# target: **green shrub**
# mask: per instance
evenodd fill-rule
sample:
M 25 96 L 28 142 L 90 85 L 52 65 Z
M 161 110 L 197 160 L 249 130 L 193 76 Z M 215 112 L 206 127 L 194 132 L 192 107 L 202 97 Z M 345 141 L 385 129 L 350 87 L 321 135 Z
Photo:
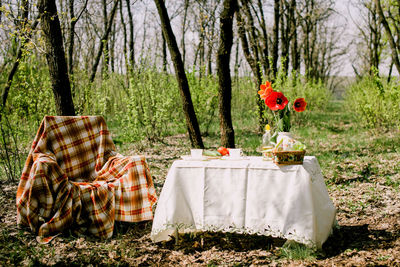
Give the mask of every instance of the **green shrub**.
M 129 81 L 128 95 L 122 99 L 117 116 L 121 121 L 124 126 L 124 136 L 133 141 L 137 141 L 146 138 L 149 140 L 159 139 L 166 135 L 174 133 L 183 127 L 185 121 L 180 107 L 179 96 L 176 80 L 165 74 L 150 69 L 134 75 Z
M 365 77 L 360 81 L 351 85 L 345 95 L 345 99 L 347 106 L 360 120 L 363 125 L 372 129 L 379 129 L 388 130 L 394 128 L 398 128 L 400 125 L 400 85 L 398 80 L 395 80 L 389 83 L 383 83 L 377 75 L 370 77 Z
M 197 118 L 202 134 L 208 134 L 213 123 L 218 123 L 218 82 L 217 77 L 211 76 L 203 76 L 200 78 L 197 76 L 195 71 L 186 73 L 187 76 L 192 100 L 195 110 Z
M 285 94 L 288 99 L 291 105 L 296 98 L 305 98 L 307 105 L 307 110 L 311 111 L 316 110 L 323 110 L 328 102 L 332 99 L 332 94 L 330 90 L 324 85 L 322 81 L 315 82 L 313 81 L 307 81 L 301 76 L 294 78 L 292 74 L 292 76 L 285 79 L 277 79 L 273 85 L 274 91 L 280 91 Z

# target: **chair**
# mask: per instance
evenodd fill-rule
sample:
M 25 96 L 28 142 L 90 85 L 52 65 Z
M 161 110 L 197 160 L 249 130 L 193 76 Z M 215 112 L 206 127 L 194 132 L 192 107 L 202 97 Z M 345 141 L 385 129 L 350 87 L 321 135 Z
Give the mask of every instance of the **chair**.
M 33 142 L 22 173 L 17 192 L 17 221 L 19 225 L 29 226 L 37 235 L 38 243 L 47 243 L 64 230 L 72 230 L 81 233 L 89 233 L 101 238 L 109 238 L 113 235 L 114 221 L 137 222 L 153 219 L 152 205 L 158 200 L 146 160 L 143 156 L 123 156 L 117 153 L 104 119 L 100 116 L 45 116 Z

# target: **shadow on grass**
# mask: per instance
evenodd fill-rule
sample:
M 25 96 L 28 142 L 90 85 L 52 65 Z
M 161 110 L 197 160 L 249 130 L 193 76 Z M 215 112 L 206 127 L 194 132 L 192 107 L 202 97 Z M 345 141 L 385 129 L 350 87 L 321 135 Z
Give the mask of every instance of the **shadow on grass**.
M 211 232 L 203 232 L 195 234 L 188 234 L 180 235 L 178 244 L 173 240 L 166 242 L 158 243 L 160 247 L 173 250 L 181 250 L 185 253 L 192 253 L 196 251 L 205 251 L 214 247 L 218 250 L 226 250 L 239 252 L 243 252 L 260 249 L 263 250 L 271 250 L 277 247 L 281 247 L 285 243 L 286 239 L 267 237 L 268 236 L 250 235 L 239 234 L 233 233 Z
M 349 226 L 340 226 L 340 228 L 334 230 L 334 232 L 323 245 L 323 250 L 325 255 L 321 259 L 334 257 L 346 251 L 354 251 L 381 249 L 387 249 L 395 246 L 395 242 L 400 236 L 400 230 L 393 231 L 379 230 L 373 230 L 369 229 L 368 224 L 363 225 Z
M 281 257 L 282 251 L 285 247 L 286 239 L 282 239 L 263 236 L 226 233 L 203 232 L 195 235 L 191 234 L 180 235 L 178 244 L 173 240 L 166 242 L 158 243 L 158 246 L 164 249 L 175 250 L 179 250 L 187 254 L 209 250 L 215 248 L 220 251 L 228 250 L 238 252 L 246 252 L 254 250 L 261 250 L 274 251 L 278 248 L 279 252 L 276 257 Z M 371 230 L 366 223 L 365 225 L 345 226 L 335 229 L 333 233 L 324 244 L 322 250 L 314 253 L 315 257 L 322 260 L 334 257 L 348 251 L 366 251 L 377 249 L 387 249 L 395 247 L 395 242 L 400 236 L 400 230 L 391 231 L 383 230 Z

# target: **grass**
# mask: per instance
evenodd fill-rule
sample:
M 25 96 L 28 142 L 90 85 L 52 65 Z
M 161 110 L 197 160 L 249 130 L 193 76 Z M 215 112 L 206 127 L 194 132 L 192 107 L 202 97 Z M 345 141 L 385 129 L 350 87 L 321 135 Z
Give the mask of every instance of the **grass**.
M 341 226 L 324 245 L 322 253 L 313 251 L 299 244 L 290 242 L 286 243 L 258 236 L 227 235 L 216 233 L 206 233 L 195 236 L 182 237 L 178 246 L 173 243 L 153 244 L 149 239 L 152 224 L 118 224 L 112 239 L 103 241 L 86 236 L 74 236 L 66 233 L 58 237 L 48 245 L 38 245 L 32 232 L 16 228 L 15 213 L 15 196 L 16 184 L 0 184 L 0 205 L 6 208 L 0 210 L 0 265 L 70 265 L 75 266 L 90 265 L 186 265 L 217 266 L 221 265 L 238 266 L 279 264 L 278 265 L 302 264 L 331 266 L 348 264 L 363 265 L 369 264 L 388 265 L 400 256 L 398 243 L 400 235 L 396 222 L 398 218 L 395 204 L 399 199 L 400 177 L 400 135 L 398 131 L 375 133 L 361 127 L 357 119 L 351 111 L 344 109 L 342 101 L 331 101 L 325 110 L 308 112 L 292 128 L 293 135 L 307 145 L 307 155 L 316 155 L 325 178 L 329 193 L 337 208 L 337 220 Z M 146 154 L 149 164 L 158 193 L 162 188 L 169 166 L 181 155 L 188 152 L 190 145 L 187 137 L 181 134 L 167 137 L 162 141 L 120 142 L 116 145 L 122 154 Z M 256 117 L 249 112 L 239 116 L 240 110 L 235 108 L 233 113 L 236 142 L 236 147 L 241 147 L 246 155 L 259 155 L 257 149 L 261 141 L 261 135 L 258 131 Z M 207 147 L 214 148 L 219 147 L 218 123 L 215 119 L 203 141 Z M 120 125 L 110 124 L 110 130 L 116 140 L 123 140 L 118 134 Z
M 280 250 L 280 256 L 283 258 L 291 260 L 311 260 L 315 259 L 317 255 L 316 251 L 313 250 L 309 248 L 304 245 L 291 241 L 287 241 L 282 247 Z

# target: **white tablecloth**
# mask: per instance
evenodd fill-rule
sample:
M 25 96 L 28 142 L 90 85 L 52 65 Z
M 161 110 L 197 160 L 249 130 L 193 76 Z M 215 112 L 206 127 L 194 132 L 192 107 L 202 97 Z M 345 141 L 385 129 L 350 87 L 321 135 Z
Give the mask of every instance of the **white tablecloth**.
M 263 161 L 261 157 L 252 157 L 242 160 L 223 160 L 197 161 L 181 160 L 175 161 L 169 171 L 157 205 L 153 222 L 151 237 L 154 242 L 169 240 L 171 235 L 175 233 L 176 229 L 181 233 L 193 231 L 216 231 L 255 234 L 284 238 L 302 243 L 312 247 L 320 248 L 331 232 L 335 219 L 335 208 L 328 194 L 317 159 L 312 156 L 306 156 L 303 165 L 278 166 L 271 162 Z

